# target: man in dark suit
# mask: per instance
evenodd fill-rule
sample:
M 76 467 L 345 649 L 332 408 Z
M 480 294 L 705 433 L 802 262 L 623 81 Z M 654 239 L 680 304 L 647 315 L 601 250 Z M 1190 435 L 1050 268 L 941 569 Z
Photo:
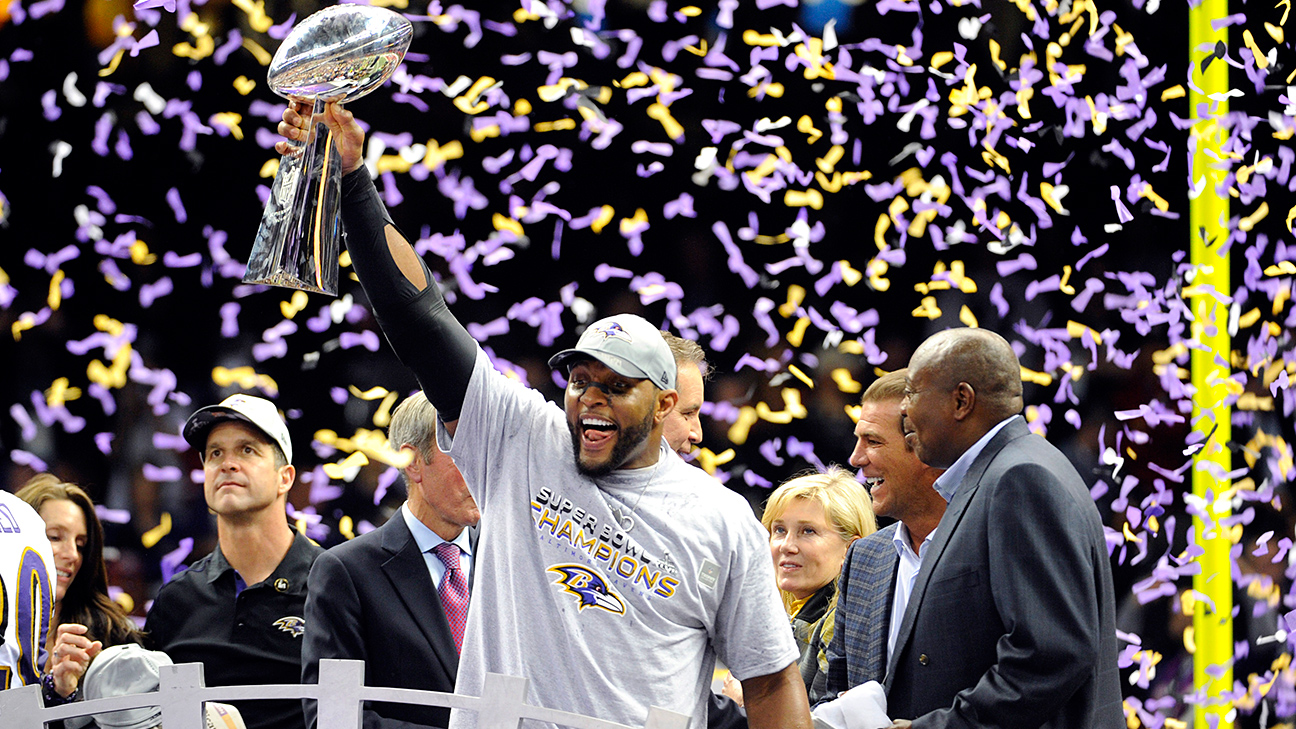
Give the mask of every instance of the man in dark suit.
M 1043 438 L 1030 432 L 1019 413 L 1023 407 L 1020 365 L 1010 345 L 1001 336 L 979 329 L 957 329 L 932 336 L 915 351 L 908 367 L 906 396 L 902 406 L 907 438 L 924 464 L 946 469 L 934 487 L 950 500 L 921 568 L 891 656 L 884 686 L 895 727 L 933 727 L 978 727 L 1076 729 L 1118 729 L 1124 726 L 1117 660 L 1112 578 L 1101 520 L 1084 482 L 1065 456 Z
M 923 464 L 905 440 L 901 425 L 900 405 L 904 395 L 906 369 L 884 374 L 863 392 L 855 433 L 858 441 L 849 461 L 868 481 L 875 514 L 898 521 L 852 544 L 840 576 L 835 634 L 828 650 L 827 697 L 869 681 L 883 681 L 887 660 L 910 596 L 915 578 L 946 507 L 946 502 L 932 487 L 941 470 Z
M 403 471 L 408 490 L 407 502 L 381 527 L 322 553 L 310 572 L 302 675 L 303 683 L 317 683 L 320 658 L 363 659 L 367 685 L 453 692 L 466 612 L 467 588 L 480 513 L 455 464 L 434 445 L 436 412 L 421 392 L 409 397 L 393 413 L 388 442 L 411 459 Z M 366 705 L 363 717 L 364 729 L 407 729 L 447 726 L 448 709 L 374 702 Z M 304 701 L 309 729 L 315 727 L 316 711 L 313 701 Z M 463 580 L 460 593 L 452 589 L 456 579 Z

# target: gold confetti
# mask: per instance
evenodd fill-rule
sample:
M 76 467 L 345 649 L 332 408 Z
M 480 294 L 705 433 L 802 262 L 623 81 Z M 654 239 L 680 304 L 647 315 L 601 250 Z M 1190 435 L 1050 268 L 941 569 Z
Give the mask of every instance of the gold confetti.
M 841 161 L 844 155 L 844 148 L 840 145 L 833 145 L 824 156 L 815 160 L 816 165 L 822 173 L 829 174 L 834 172 L 836 164 Z
M 337 527 L 339 532 L 348 540 L 352 539 L 356 536 L 354 532 L 354 523 L 352 518 L 348 515 L 344 515 L 339 519 Z
M 1070 295 L 1075 295 L 1075 290 L 1073 286 L 1069 285 L 1068 281 L 1072 273 L 1072 268 L 1068 265 L 1064 265 L 1063 275 L 1062 276 L 1059 283 L 1059 290 L 1063 293 Z
M 822 193 L 815 189 L 811 188 L 803 191 L 786 190 L 783 203 L 789 207 L 810 207 L 817 210 L 822 208 L 824 200 Z
M 934 320 L 940 317 L 942 313 L 936 303 L 935 297 L 931 296 L 926 296 L 921 300 L 921 305 L 913 310 L 912 315 L 918 318 L 927 318 L 930 320 Z
M 1264 53 L 1258 46 L 1251 31 L 1248 29 L 1243 31 L 1243 39 L 1246 47 L 1252 51 L 1256 64 L 1259 69 L 1266 69 L 1269 65 L 1268 59 Z
M 236 140 L 241 140 L 244 138 L 243 133 L 239 125 L 242 119 L 241 115 L 233 112 L 223 112 L 212 115 L 211 119 L 212 123 L 226 128 Z
M 822 78 L 828 80 L 835 80 L 835 73 L 831 64 L 824 61 L 823 52 L 823 41 L 819 38 L 810 38 L 807 43 L 798 44 L 794 50 L 795 55 L 806 62 L 802 76 L 807 80 Z
M 349 385 L 348 390 L 352 396 L 362 400 L 369 401 L 375 400 L 387 397 L 391 393 L 385 388 L 380 386 L 376 386 L 364 391 L 361 391 L 353 385 Z
M 249 26 L 258 33 L 267 33 L 273 24 L 272 20 L 267 16 L 264 6 L 264 0 L 258 0 L 254 3 L 249 0 L 232 0 L 233 5 L 246 13 L 248 17 Z
M 719 454 L 716 454 L 706 447 L 701 447 L 695 451 L 696 455 L 695 462 L 698 466 L 708 473 L 714 475 L 715 471 L 718 466 L 724 465 L 732 461 L 736 454 L 732 448 L 727 449 Z
M 488 138 L 499 137 L 501 130 L 497 124 L 492 124 L 481 128 L 473 127 L 469 130 L 470 138 L 475 142 L 481 142 Z
M 382 428 L 387 427 L 391 421 L 391 409 L 395 402 L 397 397 L 397 393 L 391 392 L 384 398 L 378 409 L 375 413 L 373 419 L 375 426 Z
M 734 444 L 740 446 L 746 443 L 751 428 L 759 419 L 755 409 L 747 404 L 740 408 L 738 416 L 728 430 L 727 435 L 728 440 Z
M 368 465 L 369 461 L 365 454 L 360 451 L 355 451 L 350 454 L 341 463 L 328 463 L 323 465 L 323 470 L 330 479 L 339 480 L 343 480 L 349 470 Z
M 255 41 L 245 36 L 242 41 L 242 47 L 249 51 L 260 65 L 267 66 L 271 63 L 272 59 L 271 54 Z
M 636 227 L 648 222 L 648 217 L 646 211 L 642 208 L 638 208 L 633 216 L 629 218 L 622 218 L 619 224 L 619 229 L 622 235 L 627 236 L 632 235 Z
M 787 335 L 787 339 L 792 346 L 797 347 L 801 346 L 805 332 L 810 324 L 809 317 L 800 317 L 797 321 L 793 328 Z
M 279 158 L 271 158 L 264 163 L 259 172 L 259 177 L 266 179 L 272 178 L 276 176 L 279 168 Z
M 192 12 L 181 21 L 181 29 L 191 34 L 197 41 L 196 46 L 187 42 L 173 45 L 173 53 L 178 56 L 197 61 L 210 56 L 215 50 L 214 40 L 211 36 L 209 26 L 201 21 L 196 13 Z
M 106 77 L 112 74 L 117 68 L 125 53 L 125 49 L 119 49 L 115 54 L 108 65 L 97 72 L 100 77 Z
M 1079 322 L 1069 320 L 1066 325 L 1066 329 L 1068 336 L 1074 339 L 1078 339 L 1083 336 L 1085 332 L 1088 332 L 1096 344 L 1102 345 L 1102 338 L 1100 333 L 1090 327 Z
M 255 89 L 256 85 L 255 81 L 247 78 L 246 76 L 241 75 L 233 81 L 233 86 L 239 94 L 245 96 Z
M 978 323 L 974 314 L 967 305 L 963 305 L 960 310 L 959 319 L 966 327 L 973 328 L 978 328 Z
M 783 388 L 782 393 L 785 408 L 781 411 L 773 411 L 764 401 L 756 404 L 756 414 L 760 419 L 777 424 L 788 424 L 794 419 L 802 419 L 808 415 L 808 410 L 801 404 L 801 392 L 793 388 Z
M 68 378 L 64 377 L 60 377 L 55 380 L 45 392 L 46 403 L 51 407 L 55 408 L 63 406 L 66 402 L 76 400 L 81 396 L 81 392 L 80 388 L 70 387 Z
M 47 299 L 47 304 L 51 310 L 56 311 L 61 307 L 61 285 L 65 277 L 65 275 L 62 269 L 58 269 L 51 278 Z
M 510 218 L 498 213 L 494 213 L 492 217 L 492 223 L 494 228 L 498 231 L 508 231 L 520 238 L 524 236 L 524 230 L 520 222 L 514 219 Z
M 426 145 L 427 151 L 422 162 L 423 166 L 430 171 L 434 171 L 444 165 L 446 161 L 462 158 L 464 153 L 462 143 L 458 140 L 453 140 L 444 146 L 440 146 L 435 139 L 429 139 Z
M 649 106 L 646 111 L 647 115 L 661 124 L 667 135 L 673 140 L 678 141 L 684 137 L 684 128 L 671 114 L 668 108 L 659 102 L 656 102 Z
M 1068 211 L 1064 209 L 1056 196 L 1056 191 L 1054 186 L 1047 182 L 1040 182 L 1041 198 L 1053 209 L 1060 214 L 1067 215 Z
M 480 96 L 496 83 L 492 77 L 482 76 L 462 95 L 454 99 L 454 106 L 467 114 L 478 114 L 487 110 L 491 106 L 488 102 L 479 100 Z
M 1164 212 L 1169 210 L 1169 202 L 1156 193 L 1150 183 L 1145 183 L 1139 192 L 1139 197 L 1151 200 L 1158 209 Z
M 1007 63 L 1000 59 L 1001 48 L 999 43 L 992 38 L 989 41 L 989 46 L 992 62 L 1002 71 L 1007 71 Z
M 813 380 L 803 371 L 795 365 L 789 364 L 788 369 L 790 373 L 808 386 L 813 389 L 815 385 Z
M 132 262 L 139 265 L 149 265 L 153 263 L 157 260 L 157 256 L 149 252 L 148 245 L 143 241 L 137 238 L 130 246 L 130 254 Z
M 601 208 L 600 216 L 590 226 L 592 231 L 599 234 L 604 228 L 613 218 L 615 212 L 613 207 L 605 204 Z
M 780 45 L 777 37 L 772 34 L 761 34 L 752 29 L 748 29 L 743 32 L 742 38 L 745 43 L 753 46 L 768 47 Z
M 562 77 L 554 84 L 541 86 L 537 88 L 538 95 L 542 101 L 548 102 L 552 102 L 560 100 L 567 95 L 569 89 L 574 88 L 581 90 L 586 88 L 587 84 L 580 80 L 568 77 Z
M 118 350 L 113 359 L 111 367 L 105 365 L 98 359 L 92 360 L 87 367 L 87 376 L 89 380 L 109 389 L 117 389 L 125 386 L 127 379 L 127 374 L 131 361 L 131 348 L 129 344 L 124 344 Z
M 159 524 L 141 535 L 141 539 L 142 545 L 146 548 L 152 548 L 165 536 L 171 531 L 172 525 L 172 519 L 170 513 L 165 511 L 161 514 Z
M 797 130 L 802 133 L 809 135 L 808 143 L 812 144 L 817 141 L 823 136 L 822 132 L 815 128 L 813 121 L 808 115 L 804 115 L 797 121 Z M 825 171 L 832 171 L 830 169 Z
M 289 300 L 280 302 L 280 307 L 282 315 L 287 319 L 291 319 L 308 305 L 309 299 L 305 292 L 300 290 L 294 292 Z
M 848 394 L 855 394 L 861 392 L 863 388 L 861 383 L 854 379 L 849 369 L 845 368 L 837 368 L 831 371 L 830 376 L 833 381 L 841 392 Z
M 787 288 L 787 299 L 785 303 L 779 306 L 778 311 L 785 318 L 789 318 L 795 314 L 805 298 L 806 294 L 806 289 L 800 285 L 792 284 Z
M 1052 376 L 1048 373 L 1031 370 L 1025 367 L 1021 367 L 1021 378 L 1023 382 L 1032 383 L 1047 387 L 1052 384 L 1053 380 Z
M 863 274 L 851 266 L 847 260 L 838 260 L 839 270 L 844 283 L 852 287 L 862 280 Z
M 759 182 L 775 170 L 777 166 L 777 159 L 775 155 L 771 154 L 767 154 L 760 164 L 745 173 L 752 182 Z
M 257 373 L 251 366 L 242 366 L 231 369 L 220 366 L 213 368 L 212 381 L 220 387 L 227 387 L 235 385 L 244 390 L 259 389 L 272 397 L 277 396 L 278 392 L 277 382 L 267 375 Z
M 1259 207 L 1252 215 L 1241 218 L 1238 224 L 1238 229 L 1245 232 L 1251 231 L 1256 224 L 1267 216 L 1269 211 L 1267 201 L 1262 201 Z

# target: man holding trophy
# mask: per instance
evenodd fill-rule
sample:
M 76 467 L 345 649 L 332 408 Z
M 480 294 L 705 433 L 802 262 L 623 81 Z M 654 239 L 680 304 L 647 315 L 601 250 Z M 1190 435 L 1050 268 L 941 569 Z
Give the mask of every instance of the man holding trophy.
M 463 646 L 457 690 L 479 696 L 486 671 L 527 677 L 529 703 L 641 727 L 654 705 L 692 718 L 691 726 L 705 726 L 711 679 L 717 655 L 742 682 L 750 725 L 759 729 L 796 729 L 811 726 L 804 685 L 796 669 L 797 652 L 775 590 L 765 533 L 743 499 L 663 446 L 662 423 L 677 401 L 675 362 L 657 328 L 635 315 L 615 315 L 590 325 L 576 346 L 549 361 L 569 379 L 563 410 L 494 370 L 483 351 L 448 308 L 425 263 L 393 223 L 362 163 L 364 132 L 349 112 L 330 102 L 321 115 L 341 159 L 341 217 L 354 268 L 393 350 L 413 370 L 439 414 L 438 444 L 455 458 L 483 514 L 476 587 Z M 294 101 L 284 113 L 277 150 L 287 155 L 318 135 L 310 105 Z M 474 712 L 455 711 L 450 722 L 456 729 L 476 726 Z

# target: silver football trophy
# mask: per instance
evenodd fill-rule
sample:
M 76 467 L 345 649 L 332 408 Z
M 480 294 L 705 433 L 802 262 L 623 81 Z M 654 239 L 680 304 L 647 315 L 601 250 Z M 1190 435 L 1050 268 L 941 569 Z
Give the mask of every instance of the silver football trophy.
M 268 68 L 267 84 L 279 96 L 313 104 L 313 131 L 306 140 L 287 140 L 293 148 L 281 158 L 242 282 L 267 284 L 336 296 L 338 291 L 341 175 L 339 154 L 322 117 L 327 101 L 348 102 L 366 95 L 388 80 L 402 61 L 413 35 L 412 23 L 397 13 L 373 6 L 344 4 L 317 11 L 294 28 L 281 45 Z

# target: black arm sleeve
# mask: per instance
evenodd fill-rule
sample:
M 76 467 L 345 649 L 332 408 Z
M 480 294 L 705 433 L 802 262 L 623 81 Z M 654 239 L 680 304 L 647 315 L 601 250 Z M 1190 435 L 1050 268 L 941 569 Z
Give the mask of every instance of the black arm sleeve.
M 427 285 L 422 291 L 404 276 L 389 251 L 385 229 L 389 224 L 399 234 L 364 167 L 343 177 L 341 213 L 347 247 L 354 267 L 382 330 L 399 359 L 413 371 L 427 397 L 437 410 L 442 421 L 451 422 L 458 419 L 476 358 L 477 343 L 449 310 L 426 264 L 419 258 Z M 401 233 L 402 243 L 409 244 Z

